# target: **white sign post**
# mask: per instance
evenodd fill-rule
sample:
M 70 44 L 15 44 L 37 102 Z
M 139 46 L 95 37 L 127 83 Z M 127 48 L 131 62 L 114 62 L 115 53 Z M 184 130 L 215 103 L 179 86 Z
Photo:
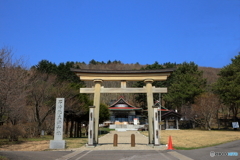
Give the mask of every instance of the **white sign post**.
M 233 129 L 234 128 L 239 128 L 239 126 L 238 122 L 232 122 Z
M 50 149 L 64 149 L 65 147 L 65 140 L 63 140 L 63 130 L 64 114 L 64 98 L 57 98 L 56 101 L 56 105 L 55 122 L 54 139 L 55 140 L 50 140 Z
M 136 118 L 134 118 L 134 125 L 137 125 L 138 123 L 138 119 Z

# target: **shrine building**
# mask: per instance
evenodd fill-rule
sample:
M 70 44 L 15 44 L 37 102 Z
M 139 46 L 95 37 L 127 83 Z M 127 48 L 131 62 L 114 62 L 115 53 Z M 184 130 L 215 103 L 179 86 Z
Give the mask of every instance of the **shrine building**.
M 134 118 L 138 118 L 138 120 L 141 116 L 142 108 L 138 108 L 134 106 L 129 103 L 122 97 L 120 98 L 109 106 L 110 114 L 110 122 L 113 124 L 122 124 L 120 123 L 129 124 L 134 124 Z
M 145 112 L 148 110 L 143 110 L 142 108 L 136 107 L 131 104 L 128 102 L 122 97 L 120 97 L 120 98 L 109 105 L 110 115 L 110 120 L 106 122 L 105 121 L 105 125 L 109 125 L 109 128 L 113 129 L 120 130 L 120 127 L 123 130 L 136 130 L 140 128 L 146 128 L 145 125 L 148 125 L 147 119 L 144 115 L 143 117 L 143 112 Z M 169 110 L 163 106 L 161 106 L 159 101 L 156 101 L 155 106 L 158 106 L 158 113 L 160 118 L 161 116 L 161 122 L 159 118 L 159 126 L 162 130 L 175 129 L 179 129 L 179 121 L 181 117 L 181 115 L 175 111 Z

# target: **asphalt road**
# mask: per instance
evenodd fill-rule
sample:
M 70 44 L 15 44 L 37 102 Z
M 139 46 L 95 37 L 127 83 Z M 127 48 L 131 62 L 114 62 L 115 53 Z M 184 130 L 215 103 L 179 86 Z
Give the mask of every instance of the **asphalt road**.
M 14 151 L 13 152 L 9 151 L 0 151 L 0 155 L 8 157 L 11 160 L 67 160 L 65 159 L 72 160 L 153 160 L 157 159 L 170 160 L 175 160 L 179 159 L 184 160 L 192 160 L 190 159 L 199 160 L 216 160 L 214 159 L 223 160 L 240 160 L 240 140 L 232 142 L 216 146 L 199 149 L 191 150 L 134 150 L 89 150 L 81 151 L 83 150 L 75 151 L 44 151 L 40 152 Z M 233 152 L 238 153 L 238 156 L 225 156 L 229 152 Z M 216 155 L 212 157 L 210 155 L 211 150 L 216 154 L 221 154 L 221 156 Z
M 199 149 L 191 150 L 177 150 L 177 152 L 181 154 L 186 155 L 186 156 L 196 160 L 212 160 L 216 159 L 221 160 L 240 160 L 240 140 L 236 141 L 235 141 L 219 145 L 216 146 Z M 238 156 L 228 156 L 224 155 L 228 152 L 237 152 L 238 154 Z M 215 152 L 217 154 L 217 153 L 221 153 L 221 156 L 218 156 L 210 157 L 210 153 L 211 151 Z
M 62 157 L 63 156 L 68 154 L 72 152 L 70 151 L 0 151 L 0 156 L 4 156 L 10 159 L 11 160 L 54 160 Z

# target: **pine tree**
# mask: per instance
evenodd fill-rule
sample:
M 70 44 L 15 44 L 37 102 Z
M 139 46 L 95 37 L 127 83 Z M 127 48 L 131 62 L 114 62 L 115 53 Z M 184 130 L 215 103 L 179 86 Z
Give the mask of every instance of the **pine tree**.
M 218 74 L 220 77 L 216 83 L 214 84 L 213 89 L 220 97 L 220 98 L 225 105 L 229 106 L 230 110 L 232 111 L 234 120 L 237 120 L 237 114 L 239 113 L 240 103 L 240 53 L 233 59 L 231 59 L 232 63 L 222 68 L 219 74 Z

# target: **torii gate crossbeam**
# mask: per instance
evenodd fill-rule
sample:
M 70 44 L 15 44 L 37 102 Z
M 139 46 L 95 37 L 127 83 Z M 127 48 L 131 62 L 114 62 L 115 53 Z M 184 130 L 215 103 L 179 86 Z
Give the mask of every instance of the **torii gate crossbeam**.
M 106 71 L 96 70 L 73 69 L 70 70 L 74 72 L 79 76 L 80 80 L 85 81 L 93 81 L 95 85 L 94 88 L 80 88 L 80 93 L 94 93 L 94 104 L 95 108 L 94 117 L 95 120 L 94 129 L 97 132 L 94 132 L 95 145 L 98 144 L 98 133 L 99 119 L 100 97 L 100 93 L 147 93 L 148 116 L 149 128 L 148 127 L 149 134 L 149 144 L 154 144 L 153 123 L 152 123 L 154 115 L 153 114 L 153 93 L 167 93 L 167 88 L 156 88 L 151 84 L 155 81 L 163 81 L 167 79 L 167 77 L 176 69 L 170 68 L 172 69 L 149 70 L 119 70 L 115 71 L 111 70 Z M 142 88 L 126 88 L 126 81 L 145 81 L 146 86 Z M 121 81 L 121 88 L 105 88 L 101 85 L 103 81 Z

